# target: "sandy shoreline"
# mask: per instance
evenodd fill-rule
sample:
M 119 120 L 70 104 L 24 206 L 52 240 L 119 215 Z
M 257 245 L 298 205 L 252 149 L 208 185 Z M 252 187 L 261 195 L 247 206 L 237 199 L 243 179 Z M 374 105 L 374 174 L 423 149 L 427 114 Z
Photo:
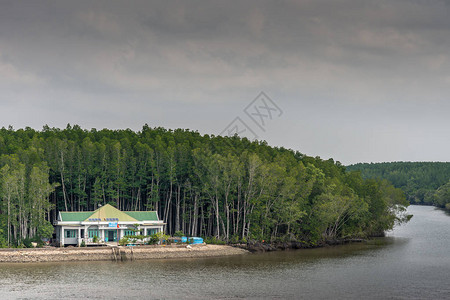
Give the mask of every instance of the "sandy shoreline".
M 247 250 L 229 246 L 221 245 L 192 245 L 190 249 L 183 245 L 172 245 L 168 246 L 149 246 L 127 247 L 116 247 L 68 248 L 11 249 L 0 249 L 0 263 L 52 262 L 77 261 L 129 260 L 152 259 L 192 258 L 211 257 L 238 255 L 249 253 Z

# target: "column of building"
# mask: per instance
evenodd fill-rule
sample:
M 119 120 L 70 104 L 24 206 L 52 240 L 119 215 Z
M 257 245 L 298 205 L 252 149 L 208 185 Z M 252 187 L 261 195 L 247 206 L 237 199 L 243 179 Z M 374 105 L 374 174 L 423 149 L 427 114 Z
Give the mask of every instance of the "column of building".
M 61 226 L 60 239 L 60 246 L 64 246 L 64 237 L 65 239 L 64 234 L 64 228 L 65 227 Z

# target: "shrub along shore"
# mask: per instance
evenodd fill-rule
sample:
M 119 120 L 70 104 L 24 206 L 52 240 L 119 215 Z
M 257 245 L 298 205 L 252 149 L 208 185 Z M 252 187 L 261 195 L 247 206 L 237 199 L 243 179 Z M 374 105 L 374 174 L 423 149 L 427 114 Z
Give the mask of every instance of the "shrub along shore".
M 152 246 L 124 247 L 83 247 L 55 248 L 51 247 L 26 249 L 0 249 L 0 263 L 20 263 L 43 262 L 91 261 L 120 261 L 128 260 L 161 259 L 194 258 L 227 256 L 234 255 L 240 255 L 249 253 L 247 250 L 235 247 L 224 245 L 162 245 L 154 245 Z

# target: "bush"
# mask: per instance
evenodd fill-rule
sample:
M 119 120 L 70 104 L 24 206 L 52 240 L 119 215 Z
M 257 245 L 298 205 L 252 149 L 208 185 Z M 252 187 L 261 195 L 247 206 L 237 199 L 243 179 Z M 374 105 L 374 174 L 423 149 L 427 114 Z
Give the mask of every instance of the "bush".
M 239 242 L 239 236 L 237 235 L 233 235 L 230 241 L 232 244 L 238 244 Z
M 41 239 L 37 237 L 33 237 L 35 238 L 27 238 L 23 240 L 22 239 L 22 243 L 23 247 L 28 248 L 34 248 L 32 244 L 32 243 L 36 243 L 37 245 L 36 247 L 40 248 L 43 247 L 43 243 Z
M 124 238 L 123 236 L 123 238 L 119 240 L 119 245 L 122 246 L 126 246 L 129 242 L 129 238 L 125 236 Z
M 85 241 L 83 240 L 80 245 L 80 247 L 86 247 Z
M 147 243 L 149 245 L 153 245 L 158 244 L 159 240 L 158 236 L 156 235 L 158 234 L 154 234 L 149 236 L 150 237 Z
M 6 248 L 8 245 L 6 239 L 1 236 L 0 237 L 0 248 Z
M 30 238 L 27 238 L 22 241 L 23 245 L 27 248 L 31 248 L 33 247 L 31 243 L 34 241 Z
M 139 240 L 143 241 L 142 240 L 147 236 L 141 235 L 125 235 L 126 239 L 127 237 L 129 241 L 129 243 L 135 243 Z
M 162 243 L 160 244 L 164 243 L 169 245 L 170 243 L 170 239 L 169 241 L 170 236 L 165 234 L 163 233 L 165 232 L 159 232 L 153 235 L 153 236 L 158 239 L 158 242 Z
M 209 237 L 205 239 L 204 240 L 206 244 L 225 245 L 226 243 L 226 242 L 216 238 L 217 237 Z
M 133 237 L 137 240 L 141 240 L 141 241 L 146 237 L 143 235 L 137 235 Z
M 40 238 L 44 238 L 51 239 L 54 231 L 54 228 L 52 224 L 48 221 L 44 220 L 44 222 L 40 225 L 38 226 L 37 230 L 37 234 Z
M 93 238 L 93 243 L 98 243 L 99 241 L 98 235 L 97 237 L 96 234 Z
M 135 243 L 137 240 L 136 236 L 132 235 L 126 235 L 122 238 L 126 238 L 128 241 L 128 243 Z
M 0 227 L 0 248 L 4 248 L 8 247 L 8 244 L 3 230 Z M 1 218 L 0 220 L 0 225 L 1 223 Z

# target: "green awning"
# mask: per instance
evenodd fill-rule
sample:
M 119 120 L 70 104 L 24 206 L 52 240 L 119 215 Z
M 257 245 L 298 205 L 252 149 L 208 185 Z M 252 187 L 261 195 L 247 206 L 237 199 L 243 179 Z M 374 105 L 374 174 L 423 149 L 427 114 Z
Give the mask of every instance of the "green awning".
M 127 211 L 125 213 L 136 219 L 140 221 L 159 221 L 156 211 Z
M 86 212 L 60 212 L 61 217 L 61 221 L 66 222 L 70 222 L 75 221 L 81 222 L 83 221 L 91 215 L 92 215 L 93 212 L 92 211 L 88 211 Z

